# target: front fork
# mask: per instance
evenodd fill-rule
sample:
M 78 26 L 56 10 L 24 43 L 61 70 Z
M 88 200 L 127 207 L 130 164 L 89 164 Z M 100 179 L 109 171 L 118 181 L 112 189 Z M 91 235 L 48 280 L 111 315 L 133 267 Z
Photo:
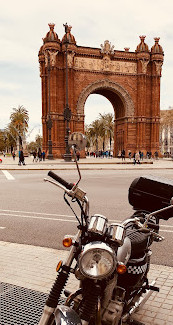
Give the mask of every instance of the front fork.
M 63 289 L 68 279 L 70 271 L 70 267 L 73 261 L 76 250 L 76 246 L 72 246 L 66 261 L 58 275 L 53 285 L 48 298 L 44 307 L 44 309 L 38 325 L 52 325 L 54 320 L 54 318 L 53 314 L 58 304 L 59 299 Z M 81 235 L 81 230 L 79 230 L 76 236 L 75 240 L 77 243 Z

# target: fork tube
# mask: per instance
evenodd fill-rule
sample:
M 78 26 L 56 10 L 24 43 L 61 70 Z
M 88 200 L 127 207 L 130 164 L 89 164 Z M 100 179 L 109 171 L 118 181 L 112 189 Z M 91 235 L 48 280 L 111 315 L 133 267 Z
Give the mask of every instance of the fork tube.
M 76 247 L 74 246 L 72 246 L 66 260 L 65 265 L 69 267 L 70 267 L 73 261 L 74 253 L 76 249 Z M 78 241 L 79 237 L 80 239 L 81 234 L 81 230 L 80 229 L 77 233 L 75 240 L 76 241 Z

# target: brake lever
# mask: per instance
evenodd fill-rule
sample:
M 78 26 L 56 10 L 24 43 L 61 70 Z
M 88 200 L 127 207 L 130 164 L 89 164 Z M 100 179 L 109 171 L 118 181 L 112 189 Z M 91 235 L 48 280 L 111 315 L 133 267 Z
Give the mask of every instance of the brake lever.
M 59 183 L 58 183 L 46 178 L 44 178 L 44 181 L 47 181 L 52 184 L 57 186 L 66 192 L 70 197 L 80 199 L 78 200 L 83 201 L 86 195 L 86 192 L 85 192 L 81 189 L 75 185 L 71 190 L 67 189 L 66 187 Z
M 71 190 L 69 190 L 64 186 L 57 182 L 51 180 L 47 178 L 44 178 L 44 181 L 47 182 L 48 182 L 60 188 L 66 192 L 67 194 L 71 196 L 70 194 Z

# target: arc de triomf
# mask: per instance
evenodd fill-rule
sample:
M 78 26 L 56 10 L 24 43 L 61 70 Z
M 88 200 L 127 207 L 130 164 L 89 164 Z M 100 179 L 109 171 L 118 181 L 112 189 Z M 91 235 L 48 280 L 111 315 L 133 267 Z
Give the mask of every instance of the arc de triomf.
M 48 145 L 50 138 L 52 148 L 53 156 L 61 158 L 64 154 L 66 149 L 65 137 L 67 128 L 72 132 L 78 131 L 84 133 L 85 107 L 85 102 L 90 94 L 99 94 L 107 98 L 112 104 L 115 114 L 114 141 L 114 156 L 116 156 L 119 150 L 125 149 L 126 153 L 130 150 L 132 153 L 137 150 L 142 150 L 144 154 L 148 151 L 154 152 L 159 150 L 159 132 L 160 110 L 160 84 L 161 72 L 164 55 L 163 50 L 159 43 L 159 38 L 154 38 L 155 42 L 150 51 L 148 46 L 145 42 L 145 36 L 140 36 L 140 42 L 134 53 L 128 50 L 130 48 L 124 48 L 124 51 L 115 50 L 109 41 L 105 41 L 101 48 L 92 48 L 77 45 L 75 38 L 71 32 L 71 26 L 65 25 L 65 34 L 61 41 L 54 29 L 54 24 L 49 24 L 50 29 L 43 40 L 43 44 L 40 49 L 39 53 L 40 73 L 42 84 L 42 114 L 43 136 L 43 149 L 48 152 Z

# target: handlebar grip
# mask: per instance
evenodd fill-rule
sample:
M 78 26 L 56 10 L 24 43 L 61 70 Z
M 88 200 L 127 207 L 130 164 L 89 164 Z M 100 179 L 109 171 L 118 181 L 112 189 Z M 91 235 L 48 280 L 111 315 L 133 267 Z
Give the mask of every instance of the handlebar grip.
M 55 172 L 49 171 L 48 174 L 48 176 L 52 177 L 52 178 L 61 184 L 68 189 L 71 190 L 74 185 L 73 183 L 69 183 L 63 179 L 59 176 L 54 173 Z

